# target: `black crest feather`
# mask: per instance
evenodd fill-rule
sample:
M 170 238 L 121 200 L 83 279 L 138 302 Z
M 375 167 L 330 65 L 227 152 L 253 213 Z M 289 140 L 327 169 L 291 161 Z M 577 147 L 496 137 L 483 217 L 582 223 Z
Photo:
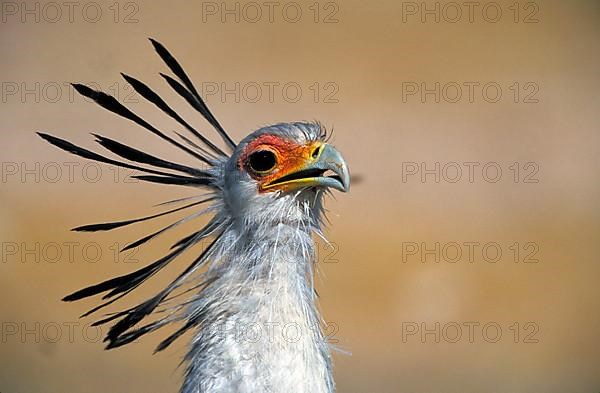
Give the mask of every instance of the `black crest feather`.
M 176 204 L 192 200 L 196 201 L 168 210 L 142 217 L 118 221 L 78 226 L 73 231 L 88 232 L 106 231 L 157 218 L 200 206 L 215 200 L 214 194 L 220 191 L 210 168 L 227 157 L 225 152 L 185 120 L 162 98 L 146 84 L 131 76 L 122 73 L 123 78 L 144 98 L 165 113 L 198 142 L 174 130 L 185 145 L 155 127 L 120 103 L 113 96 L 81 84 L 72 84 L 78 93 L 91 99 L 105 109 L 129 120 L 200 161 L 205 168 L 201 169 L 167 160 L 99 134 L 93 134 L 98 144 L 122 160 L 105 156 L 46 133 L 38 132 L 39 136 L 56 147 L 83 158 L 138 171 L 131 177 L 147 182 L 166 185 L 179 185 L 209 188 L 209 195 L 197 201 L 198 196 L 181 198 L 159 204 Z M 114 303 L 144 283 L 170 263 L 202 240 L 210 237 L 214 238 L 209 246 L 165 288 L 145 301 L 133 307 L 109 314 L 93 323 L 94 326 L 114 322 L 105 339 L 108 349 L 124 345 L 175 320 L 172 316 L 167 316 L 137 328 L 135 326 L 167 300 L 172 292 L 181 286 L 185 279 L 207 260 L 213 246 L 223 231 L 222 224 L 215 217 L 205 225 L 177 241 L 166 254 L 149 264 L 130 273 L 109 279 L 79 290 L 62 299 L 69 302 L 101 294 L 103 302 L 81 316 L 86 316 Z M 178 79 L 160 73 L 170 87 L 199 113 L 217 132 L 228 150 L 232 150 L 237 146 L 213 115 L 179 63 L 163 45 L 150 38 L 154 49 Z M 211 211 L 210 207 L 188 215 L 125 246 L 121 251 L 129 250 L 143 245 L 165 232 L 178 225 Z M 159 345 L 157 351 L 165 348 L 190 327 L 188 323 Z M 171 297 L 183 295 L 186 291 Z

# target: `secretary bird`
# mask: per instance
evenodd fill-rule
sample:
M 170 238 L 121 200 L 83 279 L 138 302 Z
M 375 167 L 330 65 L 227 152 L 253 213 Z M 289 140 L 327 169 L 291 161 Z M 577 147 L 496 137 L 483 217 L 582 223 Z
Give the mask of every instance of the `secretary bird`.
M 350 176 L 347 165 L 339 152 L 329 144 L 327 132 L 318 122 L 282 123 L 258 129 L 236 144 L 215 118 L 178 62 L 162 44 L 150 39 L 155 50 L 176 77 L 160 74 L 171 88 L 209 122 L 223 141 L 225 149 L 219 147 L 187 122 L 147 85 L 131 76 L 121 74 L 134 90 L 179 124 L 189 135 L 175 131 L 177 137 L 167 135 L 119 103 L 114 97 L 80 84 L 73 85 L 77 92 L 93 100 L 102 107 L 135 123 L 199 161 L 205 169 L 171 162 L 94 133 L 97 143 L 118 157 L 110 158 L 45 133 L 37 133 L 52 145 L 83 158 L 138 171 L 133 177 L 146 182 L 204 188 L 204 193 L 162 203 L 179 206 L 163 212 L 139 218 L 76 227 L 75 231 L 92 232 L 112 230 L 189 209 L 193 212 L 167 226 L 125 246 L 122 251 L 137 247 L 182 224 L 205 214 L 212 216 L 206 225 L 173 244 L 168 253 L 154 262 L 135 271 L 74 292 L 63 299 L 68 302 L 102 294 L 102 303 L 81 316 L 87 316 L 115 302 L 141 285 L 175 259 L 207 238 L 210 242 L 177 277 L 155 295 L 133 307 L 110 314 L 95 322 L 95 326 L 113 323 L 104 339 L 107 349 L 120 347 L 173 322 L 179 322 L 179 327 L 158 345 L 156 352 L 161 351 L 186 332 L 192 331 L 192 339 L 184 360 L 187 366 L 181 393 L 215 392 L 246 392 L 317 393 L 334 391 L 330 347 L 322 329 L 322 320 L 317 307 L 313 276 L 316 259 L 313 235 L 323 237 L 321 230 L 324 215 L 323 196 L 332 190 L 349 191 Z M 258 326 L 261 334 L 239 335 L 240 330 Z

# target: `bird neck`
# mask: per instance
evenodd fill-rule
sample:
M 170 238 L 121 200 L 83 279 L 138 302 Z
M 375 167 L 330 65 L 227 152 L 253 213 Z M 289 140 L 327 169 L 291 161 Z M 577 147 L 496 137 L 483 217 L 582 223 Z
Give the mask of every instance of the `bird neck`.
M 221 252 L 207 275 L 214 280 L 202 293 L 202 298 L 192 305 L 192 310 L 202 310 L 202 321 L 188 357 L 188 372 L 182 391 L 186 393 L 210 391 L 229 392 L 272 392 L 329 393 L 334 391 L 329 346 L 322 332 L 313 283 L 312 271 L 315 259 L 315 248 L 308 224 L 297 222 L 280 222 L 257 230 L 251 227 L 240 231 L 239 226 L 233 225 L 222 236 L 217 247 Z

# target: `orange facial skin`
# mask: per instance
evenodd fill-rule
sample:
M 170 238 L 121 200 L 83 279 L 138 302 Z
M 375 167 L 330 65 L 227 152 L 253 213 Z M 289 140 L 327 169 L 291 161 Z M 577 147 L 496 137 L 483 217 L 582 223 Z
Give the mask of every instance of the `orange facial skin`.
M 324 143 L 317 141 L 311 142 L 305 145 L 301 145 L 287 139 L 272 135 L 265 134 L 260 136 L 248 144 L 241 155 L 238 161 L 238 167 L 243 168 L 259 183 L 259 191 L 262 192 L 278 190 L 286 191 L 289 187 L 284 184 L 280 186 L 272 186 L 267 189 L 266 188 L 270 183 L 282 177 L 300 170 L 313 160 L 313 152 Z M 256 173 L 248 164 L 248 157 L 253 153 L 262 150 L 268 150 L 274 153 L 277 158 L 277 163 L 273 169 L 265 173 Z

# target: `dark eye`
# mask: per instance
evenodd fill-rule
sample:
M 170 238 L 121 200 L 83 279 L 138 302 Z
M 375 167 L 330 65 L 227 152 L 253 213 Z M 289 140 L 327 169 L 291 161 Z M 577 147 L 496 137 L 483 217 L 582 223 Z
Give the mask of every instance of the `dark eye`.
M 248 162 L 251 169 L 256 172 L 261 173 L 267 172 L 273 169 L 277 162 L 276 157 L 274 153 L 268 150 L 262 150 L 252 153 L 249 157 Z

